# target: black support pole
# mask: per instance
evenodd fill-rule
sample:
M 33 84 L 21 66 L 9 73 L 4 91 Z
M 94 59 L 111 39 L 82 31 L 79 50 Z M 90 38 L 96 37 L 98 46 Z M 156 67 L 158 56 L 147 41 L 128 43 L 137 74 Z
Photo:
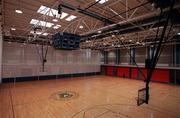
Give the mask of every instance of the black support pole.
M 146 104 L 148 104 L 149 98 L 149 84 L 154 70 L 157 63 L 161 48 L 162 44 L 166 31 L 169 21 L 170 21 L 171 13 L 172 12 L 175 0 L 173 0 L 171 5 L 170 8 L 166 21 L 164 25 L 163 31 L 162 32 L 161 37 L 156 50 L 155 55 L 151 55 L 154 57 L 151 59 L 151 66 L 149 70 L 146 82 Z

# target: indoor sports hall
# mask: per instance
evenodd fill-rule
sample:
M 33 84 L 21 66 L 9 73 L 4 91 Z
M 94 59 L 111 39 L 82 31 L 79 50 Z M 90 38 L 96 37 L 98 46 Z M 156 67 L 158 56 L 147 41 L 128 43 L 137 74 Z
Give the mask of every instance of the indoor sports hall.
M 0 0 L 0 118 L 180 118 L 180 0 Z

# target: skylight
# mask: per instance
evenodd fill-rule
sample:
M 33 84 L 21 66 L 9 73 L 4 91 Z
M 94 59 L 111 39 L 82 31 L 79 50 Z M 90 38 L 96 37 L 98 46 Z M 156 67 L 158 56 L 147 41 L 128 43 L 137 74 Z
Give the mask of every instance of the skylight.
M 50 28 L 51 27 L 54 25 L 53 23 L 42 21 L 34 19 L 33 18 L 30 22 L 30 24 L 41 26 Z
M 108 1 L 109 0 L 102 0 L 98 1 L 100 0 L 96 0 L 97 3 L 99 1 L 100 4 L 102 4 Z
M 77 19 L 77 16 L 71 15 L 64 20 L 69 21 L 71 21 L 75 19 L 76 17 Z
M 66 17 L 67 15 L 68 17 L 68 13 L 62 12 L 61 16 L 59 13 L 58 15 L 58 10 L 52 9 L 48 7 L 41 5 L 42 6 L 38 9 L 37 13 L 38 13 L 49 16 L 58 18 L 62 19 Z

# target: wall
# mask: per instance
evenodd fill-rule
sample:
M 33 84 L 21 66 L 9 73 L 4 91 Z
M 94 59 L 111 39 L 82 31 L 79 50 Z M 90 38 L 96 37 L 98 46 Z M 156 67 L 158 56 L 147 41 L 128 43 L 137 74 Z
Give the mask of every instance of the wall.
M 109 51 L 108 54 L 108 64 L 115 64 L 116 58 L 116 56 L 115 51 Z
M 129 53 L 130 55 L 130 51 L 126 49 L 122 49 L 121 51 L 120 49 L 120 58 L 119 56 L 120 60 L 120 64 L 124 65 L 128 65 L 130 62 L 130 57 Z
M 3 73 L 3 78 L 18 77 L 34 76 L 45 75 L 65 74 L 82 73 L 96 72 L 100 72 L 100 53 L 96 51 L 86 50 L 75 50 L 71 51 L 63 50 L 55 50 L 54 48 L 50 47 L 48 49 L 47 58 L 47 62 L 45 65 L 45 72 L 42 72 L 42 65 L 38 51 L 41 53 L 41 46 L 37 46 L 32 44 L 25 45 L 18 43 L 12 43 L 4 42 L 3 47 L 3 68 L 2 75 Z
M 137 64 L 140 65 L 145 65 L 145 60 L 147 57 L 147 52 L 146 48 L 142 47 L 138 47 L 140 48 L 136 48 L 135 52 L 136 50 L 135 55 L 135 59 Z
M 108 64 L 116 64 L 117 57 L 118 55 L 119 61 L 119 65 L 134 65 L 132 61 L 132 59 L 130 59 L 130 55 L 129 55 L 130 53 L 132 57 L 134 56 L 136 63 L 140 66 L 144 66 L 145 64 L 145 58 L 146 60 L 149 56 L 147 55 L 151 55 L 152 51 L 152 49 L 148 49 L 148 47 L 138 47 L 140 48 L 136 48 L 130 51 L 130 48 L 129 50 L 127 49 L 120 49 L 119 54 L 120 55 L 116 54 L 115 55 L 116 50 L 110 51 L 108 53 L 108 57 L 107 55 L 108 60 Z M 164 46 L 163 51 L 162 49 L 161 55 L 158 61 L 157 66 L 172 66 L 174 65 L 173 61 L 174 57 L 172 56 L 174 56 L 173 47 L 172 45 L 167 45 L 169 46 Z M 178 52 L 177 55 L 179 55 Z
M 172 66 L 173 64 L 173 46 L 171 45 L 167 46 L 164 46 L 161 53 L 157 66 L 159 65 L 160 66 Z

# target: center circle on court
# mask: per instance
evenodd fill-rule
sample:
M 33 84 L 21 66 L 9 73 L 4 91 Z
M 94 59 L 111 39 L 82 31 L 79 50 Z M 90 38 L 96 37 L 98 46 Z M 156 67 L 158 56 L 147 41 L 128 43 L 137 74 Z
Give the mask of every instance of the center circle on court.
M 56 100 L 61 100 L 61 101 L 74 99 L 74 98 L 78 97 L 78 94 L 76 92 L 72 91 L 58 91 L 60 92 L 53 93 L 50 98 Z

